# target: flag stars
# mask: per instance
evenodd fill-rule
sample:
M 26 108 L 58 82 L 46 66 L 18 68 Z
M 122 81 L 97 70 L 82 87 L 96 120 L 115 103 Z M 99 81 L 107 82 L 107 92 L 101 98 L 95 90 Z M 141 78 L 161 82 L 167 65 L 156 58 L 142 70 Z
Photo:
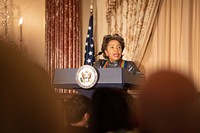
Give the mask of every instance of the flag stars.
M 91 35 L 87 34 L 87 38 L 91 37 L 89 36 Z
M 90 46 L 92 49 L 94 45 L 92 44 Z
M 91 63 L 91 59 L 88 59 L 87 62 L 90 63 Z
M 91 30 L 93 28 L 90 26 L 89 25 L 88 30 Z
M 88 54 L 91 56 L 92 54 L 93 56 L 93 52 L 91 50 Z

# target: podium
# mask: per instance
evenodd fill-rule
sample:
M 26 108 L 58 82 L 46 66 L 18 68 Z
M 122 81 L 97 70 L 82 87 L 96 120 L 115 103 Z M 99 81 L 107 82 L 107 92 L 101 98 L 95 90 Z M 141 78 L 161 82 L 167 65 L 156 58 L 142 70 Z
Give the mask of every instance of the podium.
M 98 75 L 99 75 L 97 83 L 91 89 L 87 89 L 89 90 L 96 89 L 94 88 L 110 87 L 118 89 L 134 88 L 136 86 L 140 84 L 141 80 L 141 78 L 127 71 L 126 69 L 122 68 L 98 68 L 97 71 Z M 66 88 L 71 89 L 69 88 L 76 89 L 83 89 L 76 83 L 76 79 L 75 78 L 78 68 L 73 68 L 69 69 L 56 69 L 54 74 L 53 85 L 56 88 Z

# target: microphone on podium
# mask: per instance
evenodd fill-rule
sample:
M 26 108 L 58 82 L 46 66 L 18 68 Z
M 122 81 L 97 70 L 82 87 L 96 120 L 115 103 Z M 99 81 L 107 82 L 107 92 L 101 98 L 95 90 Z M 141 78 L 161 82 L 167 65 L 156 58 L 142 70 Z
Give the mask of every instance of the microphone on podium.
M 103 52 L 99 52 L 98 54 L 94 55 L 94 57 L 101 55 Z
M 104 52 L 99 52 L 99 53 L 93 56 L 95 58 L 103 53 Z M 95 62 L 96 61 L 92 62 L 92 66 L 93 66 Z

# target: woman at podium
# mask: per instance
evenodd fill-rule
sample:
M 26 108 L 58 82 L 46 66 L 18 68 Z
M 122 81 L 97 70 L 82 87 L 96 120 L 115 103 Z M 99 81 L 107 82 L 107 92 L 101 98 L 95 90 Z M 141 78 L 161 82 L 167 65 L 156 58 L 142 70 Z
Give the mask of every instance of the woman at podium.
M 103 38 L 103 40 L 101 50 L 105 59 L 99 59 L 96 63 L 95 61 L 94 67 L 99 68 L 112 68 L 119 67 L 124 68 L 129 71 L 129 72 L 139 76 L 140 77 L 144 77 L 144 76 L 141 72 L 137 67 L 135 63 L 131 61 L 123 60 L 122 57 L 122 53 L 124 49 L 125 45 L 123 37 L 117 34 L 113 34 L 115 35 L 105 35 Z

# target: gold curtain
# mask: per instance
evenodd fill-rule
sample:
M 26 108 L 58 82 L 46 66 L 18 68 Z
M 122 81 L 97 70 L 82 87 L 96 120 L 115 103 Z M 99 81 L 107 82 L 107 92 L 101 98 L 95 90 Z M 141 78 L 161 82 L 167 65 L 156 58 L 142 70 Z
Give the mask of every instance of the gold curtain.
M 142 64 L 144 67 L 145 73 L 147 76 L 152 73 L 161 69 L 168 69 L 180 72 L 191 78 L 195 83 L 200 92 L 200 0 L 163 0 L 159 8 L 159 13 L 156 18 L 156 22 L 154 26 L 152 31 L 152 35 L 142 62 Z
M 46 0 L 46 59 L 46 68 L 53 79 L 54 70 L 57 68 L 76 68 L 80 67 L 81 63 L 81 35 L 80 18 L 81 20 L 80 11 L 80 0 Z
M 146 48 L 153 25 L 157 12 L 158 6 L 160 2 L 160 0 L 107 0 L 107 8 L 106 17 L 108 24 L 108 32 L 111 34 L 116 33 L 120 33 L 124 38 L 126 43 L 124 52 L 122 53 L 124 54 L 123 58 L 127 60 L 131 60 L 133 61 L 139 66 Z

